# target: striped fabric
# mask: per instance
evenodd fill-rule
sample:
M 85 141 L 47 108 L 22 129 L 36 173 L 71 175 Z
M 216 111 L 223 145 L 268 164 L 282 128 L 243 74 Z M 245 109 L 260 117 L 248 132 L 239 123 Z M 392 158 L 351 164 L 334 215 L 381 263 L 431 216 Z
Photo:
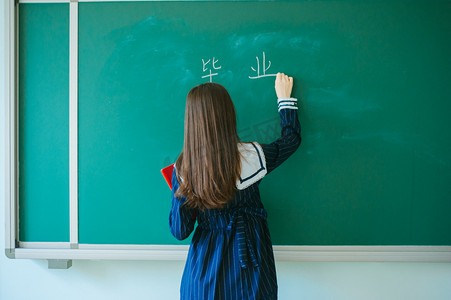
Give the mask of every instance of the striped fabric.
M 245 189 L 236 191 L 235 198 L 229 202 L 224 209 L 199 211 L 195 209 L 188 209 L 182 205 L 186 199 L 173 196 L 179 187 L 175 168 L 172 178 L 172 206 L 169 218 L 169 225 L 171 233 L 179 240 L 187 238 L 194 229 L 196 221 L 198 225 L 193 235 L 181 283 L 181 299 L 200 300 L 211 300 L 277 299 L 277 280 L 272 245 L 266 218 L 267 214 L 260 199 L 259 188 L 260 180 Z M 277 140 L 270 144 L 261 145 L 264 153 L 259 157 L 266 160 L 266 166 L 268 174 L 296 151 L 301 141 L 297 110 L 293 109 L 281 109 L 279 113 L 281 118 L 282 136 Z
M 279 111 L 286 108 L 289 109 L 297 109 L 297 99 L 295 98 L 279 98 L 278 101 Z

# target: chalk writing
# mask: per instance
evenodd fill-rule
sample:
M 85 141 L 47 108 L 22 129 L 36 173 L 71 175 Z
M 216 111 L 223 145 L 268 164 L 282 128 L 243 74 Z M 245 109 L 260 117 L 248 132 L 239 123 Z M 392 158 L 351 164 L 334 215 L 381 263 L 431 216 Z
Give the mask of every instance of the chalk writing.
M 255 72 L 257 72 L 257 76 L 249 76 L 250 79 L 256 79 L 264 77 L 275 76 L 277 76 L 277 74 L 266 74 L 266 71 L 270 68 L 271 64 L 271 61 L 268 61 L 268 65 L 266 68 L 266 61 L 265 52 L 263 52 L 263 57 L 262 68 L 260 68 L 260 62 L 258 57 L 256 57 L 257 63 L 257 70 L 253 67 L 250 68 Z M 261 76 L 260 72 L 262 69 L 263 73 Z
M 210 73 L 201 77 L 204 78 L 208 77 L 210 78 L 210 82 L 212 82 L 212 77 L 218 75 L 218 73 L 213 73 L 212 70 L 218 70 L 222 68 L 222 66 L 217 67 L 216 64 L 219 61 L 214 59 L 216 58 L 214 56 L 213 59 L 208 59 L 206 62 L 203 58 L 202 60 L 203 68 L 203 73 L 208 72 Z M 210 61 L 211 63 L 211 67 L 209 67 Z

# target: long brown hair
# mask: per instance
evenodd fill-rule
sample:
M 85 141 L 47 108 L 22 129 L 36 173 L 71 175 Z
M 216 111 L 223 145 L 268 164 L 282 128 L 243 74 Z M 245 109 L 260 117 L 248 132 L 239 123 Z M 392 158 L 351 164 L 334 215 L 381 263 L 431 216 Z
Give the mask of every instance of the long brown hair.
M 187 200 L 184 205 L 191 208 L 208 209 L 222 208 L 232 199 L 236 189 L 236 184 L 241 172 L 240 156 L 238 148 L 239 138 L 237 134 L 236 115 L 233 103 L 226 89 L 218 83 L 204 83 L 193 88 L 188 94 L 186 102 L 183 149 L 176 163 L 177 173 L 180 177 L 179 181 L 180 187 L 176 193 L 177 197 L 184 196 Z

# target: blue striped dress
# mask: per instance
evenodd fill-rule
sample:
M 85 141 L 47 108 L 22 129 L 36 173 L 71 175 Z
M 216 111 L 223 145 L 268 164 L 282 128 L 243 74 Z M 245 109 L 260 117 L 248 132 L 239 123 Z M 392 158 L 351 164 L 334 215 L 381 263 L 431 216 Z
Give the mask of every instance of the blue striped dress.
M 177 239 L 182 240 L 188 237 L 194 229 L 197 221 L 197 226 L 193 236 L 181 282 L 181 299 L 200 300 L 210 300 L 277 299 L 277 281 L 272 244 L 266 219 L 267 213 L 261 201 L 259 191 L 259 184 L 264 176 L 272 171 L 296 151 L 301 141 L 300 134 L 300 126 L 297 114 L 296 98 L 278 99 L 282 130 L 280 138 L 270 144 L 246 143 L 247 165 L 242 171 L 235 196 L 223 209 L 205 210 L 189 209 L 182 205 L 186 199 L 182 197 L 178 198 L 173 195 L 179 187 L 175 167 L 172 179 L 172 206 L 169 218 L 170 231 Z

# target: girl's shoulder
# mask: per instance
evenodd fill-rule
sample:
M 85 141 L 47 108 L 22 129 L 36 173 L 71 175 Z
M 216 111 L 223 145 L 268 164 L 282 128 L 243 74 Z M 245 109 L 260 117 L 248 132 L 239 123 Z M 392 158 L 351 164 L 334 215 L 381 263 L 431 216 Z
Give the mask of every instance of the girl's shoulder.
M 255 142 L 250 142 L 248 143 L 239 143 L 238 148 L 240 153 L 241 161 L 241 172 L 240 177 L 236 185 L 238 190 L 243 190 L 262 179 L 267 173 L 265 156 L 261 145 Z

